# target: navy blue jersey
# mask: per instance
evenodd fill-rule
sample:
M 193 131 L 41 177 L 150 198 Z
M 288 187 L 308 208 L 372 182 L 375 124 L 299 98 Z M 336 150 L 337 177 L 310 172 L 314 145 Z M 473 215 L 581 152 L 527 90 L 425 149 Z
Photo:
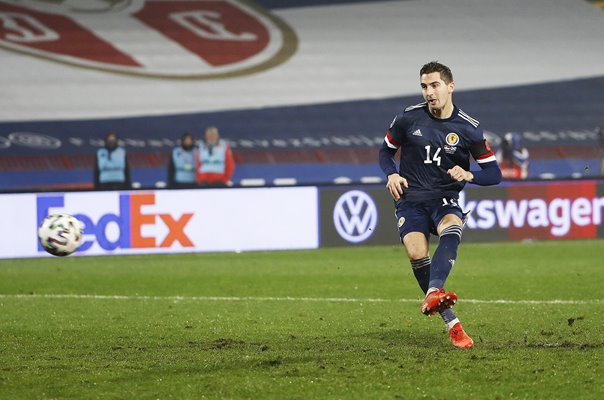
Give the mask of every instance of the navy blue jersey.
M 400 161 L 399 174 L 407 180 L 409 185 L 403 195 L 410 200 L 419 200 L 441 198 L 457 198 L 466 183 L 454 181 L 446 171 L 457 165 L 468 171 L 470 170 L 470 157 L 474 158 L 479 165 L 495 161 L 495 157 L 485 138 L 478 121 L 455 106 L 451 117 L 444 119 L 435 118 L 430 113 L 425 102 L 407 108 L 394 118 L 386 135 L 384 145 L 394 154 L 400 147 Z M 381 166 L 386 174 L 395 173 L 388 167 Z

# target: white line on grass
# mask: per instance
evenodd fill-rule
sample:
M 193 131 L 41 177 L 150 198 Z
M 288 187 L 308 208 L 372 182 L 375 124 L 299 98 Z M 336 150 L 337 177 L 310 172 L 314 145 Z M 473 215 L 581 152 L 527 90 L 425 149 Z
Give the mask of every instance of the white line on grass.
M 227 297 L 215 296 L 156 296 L 134 295 L 105 295 L 83 294 L 0 294 L 0 299 L 4 298 L 9 299 L 80 299 L 103 300 L 151 300 L 168 301 L 231 302 L 258 301 L 293 302 L 330 302 L 353 303 L 418 303 L 420 299 L 354 298 L 300 297 L 263 297 L 247 296 L 239 297 L 231 296 Z M 512 300 L 498 299 L 492 300 L 470 299 L 460 299 L 460 302 L 483 304 L 523 304 L 521 305 L 562 304 L 578 305 L 585 304 L 604 304 L 604 299 L 574 300 L 564 300 L 560 299 L 546 300 Z

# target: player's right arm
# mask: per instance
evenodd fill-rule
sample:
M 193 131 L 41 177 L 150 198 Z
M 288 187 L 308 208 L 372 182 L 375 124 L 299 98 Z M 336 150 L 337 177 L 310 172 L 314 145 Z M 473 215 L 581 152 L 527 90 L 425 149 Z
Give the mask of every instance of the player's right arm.
M 407 180 L 401 176 L 396 169 L 396 165 L 394 161 L 394 157 L 400 146 L 401 126 L 400 127 L 399 115 L 393 121 L 388 130 L 381 148 L 379 152 L 379 163 L 382 170 L 387 177 L 387 182 L 386 187 L 395 201 L 400 199 L 400 198 L 403 193 L 403 188 L 407 188 L 408 186 Z

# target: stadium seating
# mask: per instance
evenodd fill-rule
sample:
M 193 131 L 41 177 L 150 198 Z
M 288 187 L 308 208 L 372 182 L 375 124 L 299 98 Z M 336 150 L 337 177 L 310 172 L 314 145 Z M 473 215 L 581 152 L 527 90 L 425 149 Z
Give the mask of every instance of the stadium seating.
M 389 121 L 402 105 L 421 101 L 416 97 L 408 97 L 291 107 L 283 107 L 224 112 L 108 120 L 30 122 L 2 124 L 2 130 L 12 132 L 38 132 L 62 141 L 60 151 L 39 150 L 34 156 L 31 148 L 14 148 L 14 154 L 0 158 L 0 181 L 3 190 L 75 188 L 89 188 L 92 180 L 93 155 L 101 137 L 110 129 L 119 132 L 129 152 L 134 181 L 139 182 L 142 187 L 155 187 L 166 181 L 166 169 L 170 149 L 181 132 L 190 131 L 200 137 L 207 123 L 219 126 L 223 136 L 232 144 L 237 165 L 234 180 L 235 185 L 318 184 L 345 182 L 375 181 L 383 178 L 376 162 L 376 155 Z M 604 101 L 596 92 L 604 83 L 604 77 L 572 81 L 501 89 L 478 90 L 456 93 L 456 102 L 463 108 L 480 119 L 493 145 L 508 131 L 520 132 L 524 144 L 530 151 L 529 178 L 574 178 L 593 177 L 599 174 L 600 142 L 594 129 L 600 122 L 600 116 L 592 110 L 572 107 L 578 96 L 592 95 L 599 102 L 597 106 L 604 110 Z M 498 108 L 501 103 L 516 105 L 513 113 L 501 113 Z M 542 104 L 536 111 L 533 103 Z

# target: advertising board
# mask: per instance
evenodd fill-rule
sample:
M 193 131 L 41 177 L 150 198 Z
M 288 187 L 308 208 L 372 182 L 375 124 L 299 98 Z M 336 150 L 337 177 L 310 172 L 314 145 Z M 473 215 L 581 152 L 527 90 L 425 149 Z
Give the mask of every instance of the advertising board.
M 83 240 L 77 254 L 87 255 L 228 251 L 307 249 L 318 247 L 318 200 L 317 189 L 313 187 L 277 188 L 182 190 L 128 192 L 99 192 L 16 194 L 0 196 L 0 208 L 9 210 L 6 228 L 0 234 L 1 248 L 0 257 L 32 257 L 46 255 L 37 241 L 36 229 L 46 215 L 61 212 L 72 214 L 83 223 Z
M 196 252 L 307 249 L 336 246 L 379 245 L 398 245 L 399 241 L 393 202 L 383 184 L 377 185 L 311 187 L 139 191 L 121 192 L 90 192 L 11 194 L 0 195 L 0 207 L 6 211 L 3 228 L 0 232 L 0 258 L 33 257 L 47 255 L 37 241 L 37 228 L 46 215 L 62 212 L 72 214 L 83 223 L 83 241 L 76 254 L 88 255 Z M 469 212 L 463 235 L 465 242 L 604 238 L 603 216 L 604 212 L 604 182 L 592 180 L 561 181 L 506 183 L 493 187 L 466 186 L 459 199 L 460 207 Z
M 464 210 L 469 212 L 463 235 L 463 240 L 476 242 L 518 240 L 581 239 L 604 237 L 602 222 L 604 211 L 604 182 L 586 179 L 585 181 L 558 181 L 505 183 L 494 187 L 482 187 L 468 184 L 460 195 L 459 204 Z M 321 204 L 321 246 L 332 246 L 399 243 L 393 202 L 383 185 L 358 187 L 322 188 L 320 192 Z

